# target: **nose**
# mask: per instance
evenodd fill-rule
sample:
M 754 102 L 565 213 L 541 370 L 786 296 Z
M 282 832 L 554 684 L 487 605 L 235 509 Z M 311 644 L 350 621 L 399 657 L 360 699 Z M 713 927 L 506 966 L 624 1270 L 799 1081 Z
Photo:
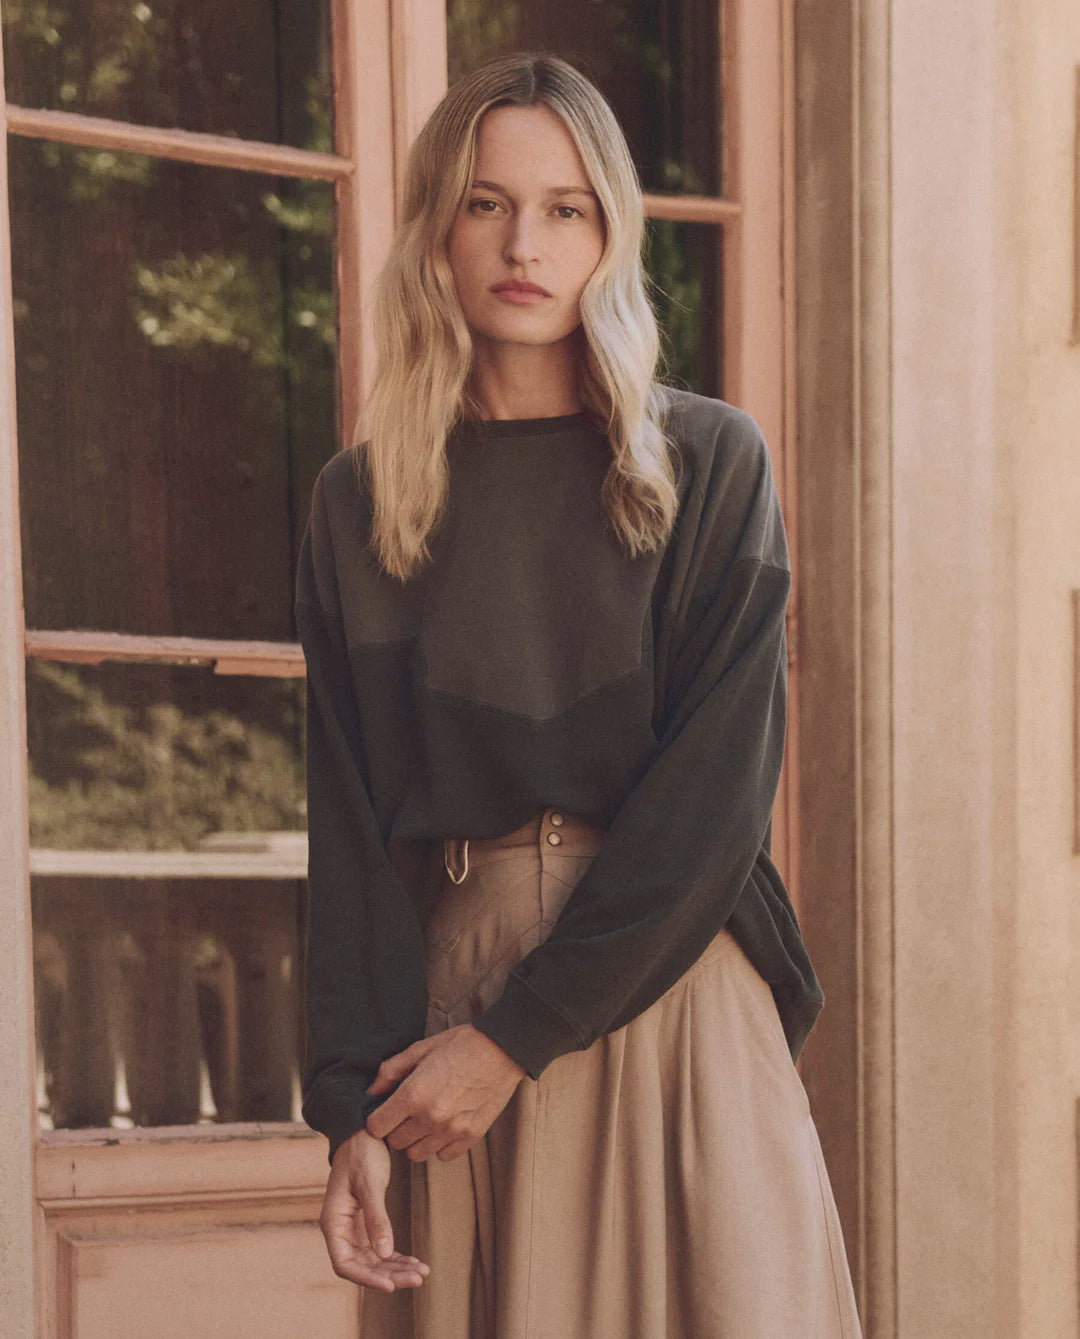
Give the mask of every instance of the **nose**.
M 512 264 L 528 265 L 539 259 L 539 249 L 538 232 L 534 222 L 525 211 L 520 211 L 511 217 L 507 225 L 504 253 L 507 263 Z

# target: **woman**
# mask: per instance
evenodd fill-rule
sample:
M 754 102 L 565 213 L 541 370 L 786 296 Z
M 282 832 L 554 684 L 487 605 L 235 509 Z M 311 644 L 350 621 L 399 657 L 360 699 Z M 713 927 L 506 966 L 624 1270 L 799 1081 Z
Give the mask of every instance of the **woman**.
M 377 367 L 364 443 L 331 459 L 318 478 L 299 568 L 296 615 L 308 663 L 309 929 L 304 1119 L 330 1138 L 331 1167 L 321 1223 L 336 1272 L 363 1286 L 364 1339 L 664 1339 L 676 1336 L 856 1336 L 859 1331 L 838 1222 L 806 1096 L 793 1062 L 823 1002 L 786 893 L 769 855 L 770 817 L 783 753 L 789 560 L 766 447 L 754 420 L 731 405 L 657 383 L 658 333 L 641 274 L 643 215 L 639 183 L 621 131 L 603 97 L 570 65 L 545 55 L 515 54 L 488 63 L 449 89 L 410 152 L 403 222 L 376 294 Z

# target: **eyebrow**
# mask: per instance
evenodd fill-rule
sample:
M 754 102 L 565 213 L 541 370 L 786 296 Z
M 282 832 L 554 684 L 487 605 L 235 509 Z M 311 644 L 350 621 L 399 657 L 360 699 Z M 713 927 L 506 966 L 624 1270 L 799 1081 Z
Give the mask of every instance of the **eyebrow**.
M 547 193 L 550 196 L 561 196 L 574 194 L 586 196 L 598 201 L 598 197 L 592 189 L 572 186 L 550 188 Z M 481 188 L 497 191 L 503 194 L 509 194 L 505 187 L 489 180 L 477 179 L 472 182 L 472 189 Z

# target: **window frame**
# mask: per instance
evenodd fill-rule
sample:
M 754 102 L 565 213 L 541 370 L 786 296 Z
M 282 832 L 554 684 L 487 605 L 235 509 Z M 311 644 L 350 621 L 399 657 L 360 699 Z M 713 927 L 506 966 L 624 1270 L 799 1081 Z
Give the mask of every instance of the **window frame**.
M 7 206 L 7 134 L 333 183 L 336 209 L 335 259 L 338 299 L 338 447 L 351 446 L 373 371 L 374 353 L 368 293 L 391 243 L 400 207 L 407 147 L 446 88 L 445 0 L 329 0 L 335 152 L 323 153 L 221 135 L 153 127 L 75 113 L 20 107 L 6 101 L 0 52 L 0 107 L 5 135 L 0 157 L 0 286 L 4 413 L 0 420 L 0 531 L 8 538 L 0 554 L 0 682 L 6 707 L 0 730 L 6 742 L 0 804 L 6 814 L 0 893 L 13 918 L 0 966 L 26 1001 L 17 1052 L 29 1086 L 12 1084 L 6 1100 L 20 1116 L 6 1128 L 24 1129 L 24 1102 L 35 1117 L 29 1143 L 92 1144 L 102 1138 L 102 1130 L 51 1132 L 37 1130 L 33 1069 L 33 987 L 29 879 L 41 857 L 28 846 L 25 671 L 27 657 L 90 664 L 111 660 L 212 665 L 216 673 L 304 677 L 303 653 L 298 643 L 132 635 L 106 632 L 26 629 L 22 597 L 10 223 Z M 794 250 L 793 0 L 757 7 L 749 0 L 717 0 L 720 7 L 723 196 L 645 194 L 646 216 L 723 229 L 723 358 L 725 398 L 752 412 L 769 440 L 796 566 L 795 464 L 790 435 L 794 417 L 794 312 L 792 306 Z M 791 691 L 788 746 L 774 831 L 774 851 L 797 901 L 797 691 Z M 789 666 L 797 666 L 797 601 L 793 596 L 788 621 Z M 176 1138 L 175 1126 L 136 1131 L 138 1141 Z M 189 1136 L 205 1133 L 205 1127 L 184 1127 Z M 128 1132 L 108 1130 L 113 1140 Z

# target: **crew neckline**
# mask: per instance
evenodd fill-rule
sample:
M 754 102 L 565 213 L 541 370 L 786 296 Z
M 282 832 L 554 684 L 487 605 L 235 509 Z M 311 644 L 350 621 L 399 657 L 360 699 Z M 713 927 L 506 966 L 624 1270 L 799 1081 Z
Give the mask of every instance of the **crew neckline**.
M 587 410 L 580 410 L 573 413 L 563 415 L 516 419 L 464 419 L 459 421 L 459 428 L 487 437 L 541 436 L 566 431 L 586 424 Z

